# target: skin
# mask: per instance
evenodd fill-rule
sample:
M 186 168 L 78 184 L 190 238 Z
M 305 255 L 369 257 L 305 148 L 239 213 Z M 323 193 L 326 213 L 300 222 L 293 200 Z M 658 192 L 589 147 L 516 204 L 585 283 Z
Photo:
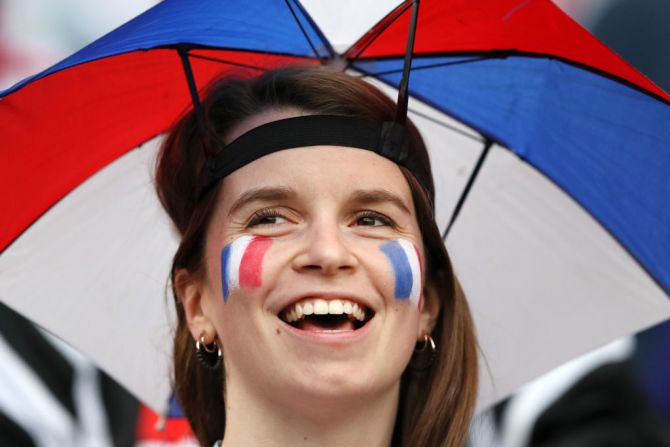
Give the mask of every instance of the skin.
M 397 409 L 400 377 L 409 361 L 416 342 L 433 327 L 440 307 L 429 283 L 424 286 L 424 306 L 420 311 L 407 300 L 395 300 L 393 271 L 378 245 L 392 239 L 410 240 L 425 256 L 409 187 L 396 164 L 367 150 L 325 146 L 284 150 L 258 159 L 225 178 L 216 210 L 208 230 L 203 272 L 178 272 L 175 280 L 194 339 L 219 340 L 225 360 L 227 421 L 223 446 L 345 445 L 390 446 Z M 302 334 L 278 319 L 279 312 L 299 297 L 331 298 L 350 296 L 374 311 L 374 317 L 363 329 L 350 333 Z M 269 236 L 273 241 L 263 260 L 262 286 L 254 289 L 237 289 L 224 304 L 221 286 L 220 250 L 234 239 L 247 234 Z M 279 110 L 257 115 L 242 123 L 231 134 L 228 141 L 259 125 L 298 114 L 294 111 Z

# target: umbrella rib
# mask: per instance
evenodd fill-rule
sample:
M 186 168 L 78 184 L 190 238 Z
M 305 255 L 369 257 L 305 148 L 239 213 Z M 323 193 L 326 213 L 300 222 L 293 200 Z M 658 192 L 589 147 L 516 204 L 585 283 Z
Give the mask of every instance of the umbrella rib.
M 294 18 L 295 21 L 299 27 L 303 35 L 307 41 L 313 52 L 316 58 L 320 58 L 320 56 L 314 45 L 312 41 L 309 37 L 307 33 L 302 24 L 298 18 L 289 0 L 284 0 Z
M 410 28 L 408 34 L 401 80 L 400 80 L 397 104 L 395 122 L 404 125 L 406 120 L 409 96 L 409 79 L 411 71 L 413 51 L 415 38 L 419 6 L 419 0 L 412 0 L 412 10 L 410 22 Z
M 215 62 L 226 64 L 243 68 L 247 68 L 260 71 L 266 71 L 268 68 L 249 64 L 240 63 L 213 57 L 194 54 L 189 54 L 190 57 L 193 58 Z
M 213 139 L 209 138 L 210 134 L 207 127 L 204 114 L 191 64 L 189 58 L 189 52 L 184 46 L 178 46 L 177 51 L 181 59 L 189 90 L 195 114 L 198 130 L 202 136 L 204 143 L 204 150 L 206 155 L 208 156 L 216 152 L 216 150 L 218 139 Z
M 202 135 L 204 136 L 204 118 L 202 110 L 202 107 L 193 72 L 191 64 L 190 65 L 188 50 L 180 46 L 176 48 L 182 63 L 183 68 L 186 78 L 191 98 L 200 130 L 203 131 Z
M 455 61 L 437 63 L 420 66 L 413 66 L 410 70 L 415 71 L 426 69 L 436 68 L 454 65 L 466 64 L 469 63 L 476 62 L 489 59 L 485 57 L 476 57 L 474 58 L 465 60 Z M 387 70 L 378 72 L 364 72 L 358 76 L 362 78 L 372 76 L 379 76 L 391 74 L 397 74 L 402 72 L 402 69 L 395 69 L 391 70 Z
M 347 68 L 351 65 L 352 61 L 356 60 L 383 32 L 410 8 L 411 4 L 410 0 L 406 0 L 405 2 L 400 4 L 396 9 L 391 12 L 378 23 L 373 29 L 384 21 L 386 21 L 380 29 L 376 32 L 374 36 L 369 36 L 364 44 L 357 52 L 355 56 L 348 57 Z M 351 48 L 344 53 L 346 55 L 353 50 L 356 44 L 354 44 Z M 389 18 L 392 14 L 393 18 Z M 366 39 L 365 35 L 362 39 Z
M 446 228 L 442 236 L 443 241 L 445 241 L 464 204 L 467 197 L 474 183 L 474 182 L 480 171 L 484 161 L 490 150 L 493 144 L 493 140 L 487 138 L 484 143 L 484 147 L 476 164 L 474 169 L 469 178 L 465 188 L 463 191 L 453 212 L 449 223 Z
M 330 43 L 319 27 L 309 13 L 304 7 L 299 0 L 294 0 L 294 5 L 300 12 L 306 21 L 309 22 L 317 36 L 320 39 L 321 43 L 329 54 L 329 58 L 337 57 L 338 56 Z
M 410 107 L 408 110 L 412 113 L 435 124 L 439 125 L 452 131 L 458 134 L 471 140 L 483 143 L 485 142 L 485 139 L 480 136 L 474 135 L 463 130 L 455 126 L 439 120 L 427 114 Z

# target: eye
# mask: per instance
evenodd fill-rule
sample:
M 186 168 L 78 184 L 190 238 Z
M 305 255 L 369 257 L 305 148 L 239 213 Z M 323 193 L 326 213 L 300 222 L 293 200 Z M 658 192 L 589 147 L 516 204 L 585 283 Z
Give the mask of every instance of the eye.
M 360 212 L 356 215 L 356 225 L 362 226 L 383 227 L 394 227 L 395 225 L 391 219 L 384 215 L 380 213 L 374 211 L 368 210 Z
M 282 215 L 282 213 L 278 210 L 269 208 L 271 209 L 262 209 L 255 212 L 251 217 L 246 227 L 267 226 L 283 224 L 288 222 L 288 219 Z

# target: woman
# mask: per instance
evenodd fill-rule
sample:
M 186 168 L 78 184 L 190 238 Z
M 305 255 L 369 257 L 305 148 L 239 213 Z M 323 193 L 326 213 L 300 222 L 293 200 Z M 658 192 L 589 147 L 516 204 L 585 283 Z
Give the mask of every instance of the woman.
M 169 134 L 159 158 L 156 177 L 158 194 L 182 238 L 173 262 L 172 279 L 178 316 L 174 347 L 175 391 L 200 443 L 207 446 L 222 438 L 222 446 L 274 445 L 463 446 L 476 396 L 476 342 L 467 304 L 455 278 L 433 216 L 433 185 L 426 149 L 415 127 L 392 125 L 396 105 L 369 83 L 329 69 L 287 68 L 250 79 L 227 77 L 211 85 L 199 112 L 186 115 Z

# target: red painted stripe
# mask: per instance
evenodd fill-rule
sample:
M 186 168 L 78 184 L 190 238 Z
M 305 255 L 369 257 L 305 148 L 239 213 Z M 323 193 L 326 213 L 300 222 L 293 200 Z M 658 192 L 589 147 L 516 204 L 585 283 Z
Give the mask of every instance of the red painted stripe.
M 241 260 L 239 270 L 239 282 L 241 287 L 247 287 L 252 288 L 261 286 L 262 282 L 262 264 L 265 253 L 271 244 L 273 240 L 263 237 L 258 237 L 249 243 L 249 244 Z
M 419 279 L 421 287 L 420 288 L 420 292 L 419 299 L 417 304 L 419 312 L 420 311 L 421 311 L 423 307 L 423 295 L 424 277 L 424 273 L 423 262 L 419 251 L 415 244 L 413 245 L 416 253 L 419 264 L 420 270 L 420 277 Z

